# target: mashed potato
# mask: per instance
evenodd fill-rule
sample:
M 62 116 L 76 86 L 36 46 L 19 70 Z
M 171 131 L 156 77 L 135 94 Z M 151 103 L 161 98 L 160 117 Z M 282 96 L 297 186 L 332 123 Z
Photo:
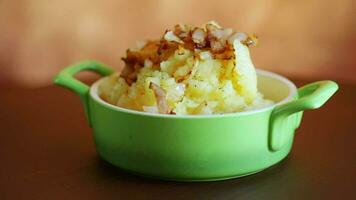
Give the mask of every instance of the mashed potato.
M 124 71 L 120 74 L 116 73 L 107 78 L 99 87 L 99 96 L 109 103 L 120 107 L 153 113 L 173 114 L 182 115 L 215 114 L 238 112 L 268 106 L 274 102 L 264 99 L 257 89 L 257 81 L 255 69 L 249 54 L 249 47 L 256 45 L 257 41 L 256 36 L 232 31 L 231 29 L 223 29 L 214 22 L 210 22 L 201 27 L 192 28 L 186 25 L 176 25 L 174 30 L 167 30 L 161 40 L 150 41 L 140 44 L 137 48 L 128 50 L 124 60 L 126 65 Z

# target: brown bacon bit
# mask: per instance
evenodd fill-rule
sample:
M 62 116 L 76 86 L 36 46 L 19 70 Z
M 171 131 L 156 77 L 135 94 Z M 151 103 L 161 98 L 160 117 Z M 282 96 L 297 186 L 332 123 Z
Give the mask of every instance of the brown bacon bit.
M 138 72 L 144 65 L 146 59 L 150 60 L 151 62 L 156 64 L 161 62 L 157 52 L 160 44 L 159 41 L 148 41 L 145 46 L 141 48 L 140 52 L 132 51 L 129 48 L 126 52 L 126 57 L 121 59 L 125 62 L 125 66 L 120 76 L 124 78 L 129 85 L 136 81 L 137 77 L 136 77 Z
M 178 44 L 174 42 L 170 42 L 165 40 L 161 40 L 160 43 L 160 45 L 156 53 L 157 53 L 159 62 L 155 63 L 154 61 L 154 63 L 159 65 L 160 62 L 166 60 L 172 55 L 173 55 L 178 48 Z
M 127 63 L 126 64 L 126 65 L 123 69 L 120 74 L 120 76 L 125 77 L 132 73 L 133 71 L 133 67 L 131 67 L 131 65 Z
M 175 25 L 173 33 L 179 37 L 180 39 L 184 39 L 184 38 L 188 37 L 190 31 L 190 27 L 186 25 L 178 24 L 176 25 Z
M 170 114 L 171 110 L 166 100 L 166 91 L 156 84 L 152 82 L 150 82 L 149 88 L 152 89 L 156 98 L 157 107 L 160 114 Z
M 188 50 L 193 51 L 194 51 L 195 45 L 195 44 L 192 38 L 192 33 L 193 32 L 189 31 L 187 37 L 184 38 L 183 41 L 184 42 L 183 47 Z

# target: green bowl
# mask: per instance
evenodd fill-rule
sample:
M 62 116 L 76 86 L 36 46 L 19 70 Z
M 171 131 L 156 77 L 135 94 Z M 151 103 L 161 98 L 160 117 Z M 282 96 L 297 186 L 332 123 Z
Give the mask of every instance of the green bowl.
M 86 61 L 63 69 L 55 79 L 55 83 L 70 89 L 79 95 L 83 103 L 88 121 L 93 131 L 97 152 L 102 158 L 116 166 L 134 173 L 150 177 L 168 180 L 185 181 L 206 181 L 228 179 L 247 175 L 258 172 L 277 163 L 287 156 L 291 149 L 295 130 L 299 126 L 302 116 L 302 111 L 306 109 L 315 109 L 321 106 L 337 91 L 338 87 L 334 81 L 321 81 L 315 82 L 298 89 L 291 81 L 277 74 L 257 69 L 258 79 L 258 88 L 266 98 L 273 100 L 278 103 L 261 109 L 228 114 L 183 116 L 145 113 L 113 106 L 100 99 L 98 95 L 98 87 L 105 77 L 99 80 L 90 87 L 72 77 L 80 71 L 87 70 L 94 71 L 104 76 L 110 75 L 114 71 L 95 61 Z

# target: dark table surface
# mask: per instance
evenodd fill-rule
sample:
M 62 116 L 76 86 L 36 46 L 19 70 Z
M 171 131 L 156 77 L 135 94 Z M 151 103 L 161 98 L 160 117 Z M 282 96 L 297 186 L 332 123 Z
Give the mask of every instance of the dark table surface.
M 129 174 L 101 160 L 96 153 L 90 129 L 87 125 L 81 105 L 78 97 L 66 90 L 53 86 L 36 89 L 5 88 L 0 92 L 0 199 L 133 199 L 356 199 L 356 85 L 346 84 L 340 84 L 340 90 L 325 106 L 318 110 L 305 112 L 301 127 L 297 131 L 293 148 L 289 156 L 280 163 L 260 173 L 242 178 L 224 181 L 212 182 L 188 183 L 171 182 L 148 179 Z M 308 81 L 297 81 L 298 86 Z

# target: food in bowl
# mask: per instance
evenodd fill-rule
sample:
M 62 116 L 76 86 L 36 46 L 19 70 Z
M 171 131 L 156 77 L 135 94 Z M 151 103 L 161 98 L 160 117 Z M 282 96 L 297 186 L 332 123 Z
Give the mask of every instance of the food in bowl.
M 220 28 L 214 23 L 208 23 L 197 33 L 190 31 L 191 39 L 199 42 L 186 42 L 190 37 L 183 38 L 186 31 L 179 32 L 185 27 L 177 26 L 172 32 L 167 31 L 162 41 L 149 41 L 136 50 L 129 50 L 125 60 L 127 66 L 124 73 L 113 75 L 114 70 L 97 61 L 84 61 L 66 67 L 54 79 L 55 84 L 69 89 L 77 94 L 82 102 L 88 123 L 93 130 L 93 137 L 98 154 L 105 160 L 122 169 L 145 176 L 167 180 L 184 181 L 206 181 L 230 179 L 256 173 L 279 162 L 288 155 L 292 147 L 295 130 L 299 127 L 304 110 L 317 109 L 327 102 L 339 87 L 335 82 L 328 80 L 314 82 L 297 89 L 293 82 L 284 77 L 272 72 L 257 70 L 258 85 L 256 89 L 256 74 L 248 53 L 248 47 L 257 43 L 255 36 L 243 34 L 245 39 L 232 40 L 234 43 L 223 43 L 208 34 L 210 28 L 218 32 L 231 32 Z M 90 70 L 104 76 L 89 86 L 75 78 L 76 73 Z M 260 109 L 238 112 L 273 102 L 261 98 L 260 93 L 274 101 L 272 105 Z M 229 94 L 219 90 L 223 84 L 229 84 Z M 185 90 L 177 89 L 180 93 L 174 92 L 174 86 L 182 86 Z M 215 106 L 205 106 L 208 101 L 216 101 Z M 203 35 L 204 40 L 198 40 L 194 34 Z M 173 37 L 180 42 L 169 41 Z M 198 89 L 191 87 L 195 82 Z M 214 114 L 227 112 L 234 112 L 227 114 Z M 206 113 L 214 113 L 210 115 L 201 115 Z M 161 42 L 169 46 L 161 46 Z M 227 44 L 223 48 L 218 45 Z M 243 99 L 236 103 L 235 99 Z M 183 73 L 186 67 L 188 72 Z
M 258 41 L 256 35 L 233 31 L 232 29 L 220 27 L 216 22 L 209 22 L 200 27 L 191 27 L 187 25 L 177 25 L 171 30 L 166 30 L 161 39 L 157 40 L 150 40 L 138 43 L 137 47 L 128 49 L 124 58 L 125 66 L 121 74 L 114 73 L 99 85 L 99 96 L 108 103 L 124 108 L 152 113 L 186 115 L 196 115 L 217 114 L 238 112 L 270 106 L 274 102 L 264 98 L 257 88 L 257 75 L 249 53 L 249 48 L 256 46 Z

